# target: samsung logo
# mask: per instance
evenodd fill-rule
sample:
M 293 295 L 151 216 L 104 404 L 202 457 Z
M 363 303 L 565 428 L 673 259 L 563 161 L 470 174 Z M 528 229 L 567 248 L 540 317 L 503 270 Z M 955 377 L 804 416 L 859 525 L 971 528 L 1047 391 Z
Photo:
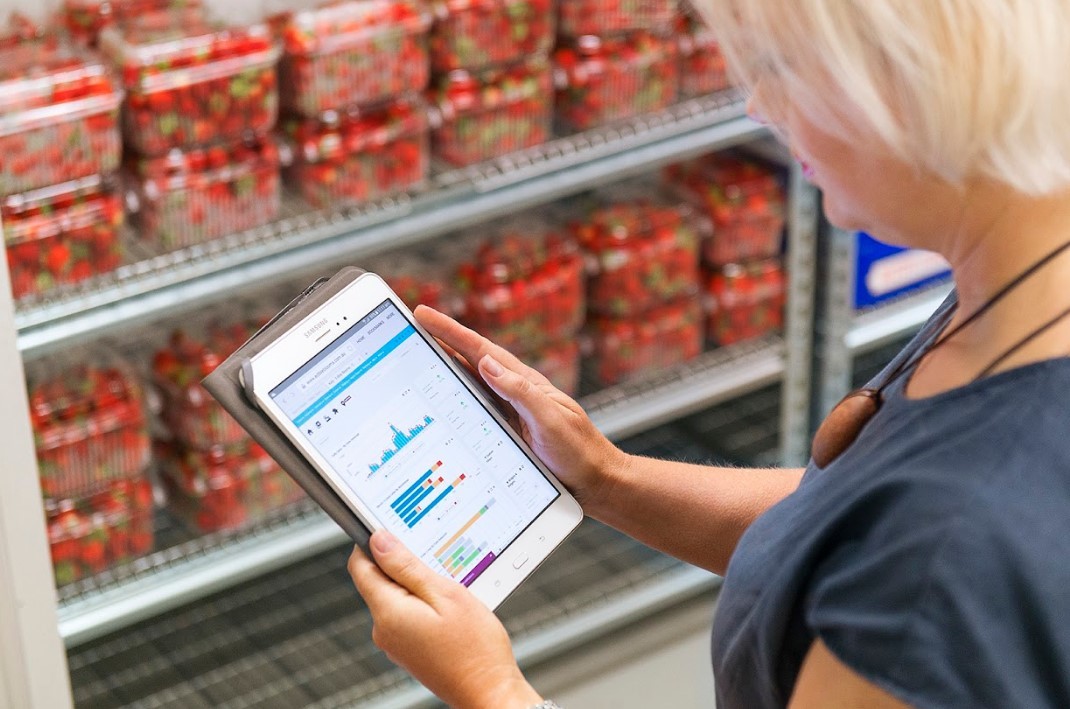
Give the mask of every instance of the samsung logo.
M 312 337 L 328 325 L 328 319 L 322 319 L 312 325 L 304 331 L 304 336 L 308 338 Z

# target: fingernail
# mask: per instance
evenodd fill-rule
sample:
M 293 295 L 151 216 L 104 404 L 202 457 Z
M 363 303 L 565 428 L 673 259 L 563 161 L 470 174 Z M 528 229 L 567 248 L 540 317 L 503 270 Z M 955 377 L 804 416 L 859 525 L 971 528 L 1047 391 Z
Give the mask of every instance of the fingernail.
M 504 368 L 499 362 L 490 355 L 486 355 L 483 359 L 483 366 L 485 371 L 490 375 L 494 377 L 500 377 L 504 372 Z
M 385 529 L 380 529 L 372 537 L 371 541 L 377 552 L 384 553 L 390 552 L 397 544 L 397 538 Z

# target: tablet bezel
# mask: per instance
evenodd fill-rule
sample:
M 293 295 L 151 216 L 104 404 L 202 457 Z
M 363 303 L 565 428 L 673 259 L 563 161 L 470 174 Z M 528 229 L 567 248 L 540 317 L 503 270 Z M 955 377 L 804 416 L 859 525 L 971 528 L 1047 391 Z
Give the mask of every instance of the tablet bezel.
M 269 392 L 344 334 L 386 300 L 392 303 L 461 384 L 469 391 L 537 469 L 560 493 L 468 588 L 492 610 L 502 603 L 582 521 L 583 513 L 577 502 L 501 415 L 495 406 L 427 332 L 416 321 L 412 313 L 380 277 L 366 272 L 250 359 L 253 381 L 250 388 L 258 406 L 302 453 L 322 477 L 370 531 L 381 528 L 369 507 L 354 494 L 321 454 L 305 440 L 296 427 L 270 397 Z

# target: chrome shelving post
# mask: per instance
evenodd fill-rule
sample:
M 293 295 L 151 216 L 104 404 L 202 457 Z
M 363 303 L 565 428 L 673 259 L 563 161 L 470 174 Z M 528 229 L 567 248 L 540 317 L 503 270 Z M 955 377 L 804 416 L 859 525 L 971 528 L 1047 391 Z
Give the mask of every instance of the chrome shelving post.
M 847 344 L 847 339 L 853 325 L 855 315 L 853 306 L 856 248 L 856 238 L 852 233 L 830 227 L 827 239 L 819 247 L 821 269 L 816 287 L 818 310 L 815 327 L 816 338 L 814 366 L 815 391 L 813 415 L 815 423 L 823 419 L 834 406 L 850 391 L 852 383 L 853 354 Z
M 31 709 L 63 709 L 71 706 L 70 684 L 63 644 L 57 631 L 56 598 L 43 512 L 22 362 L 17 345 L 13 303 L 5 250 L 0 248 L 0 389 L 3 393 L 3 404 L 0 408 L 0 448 L 3 464 L 0 473 L 0 706 Z
M 803 466 L 808 457 L 810 435 L 811 393 L 811 382 L 813 350 L 814 300 L 818 231 L 820 223 L 820 196 L 818 190 L 806 180 L 799 165 L 795 164 L 791 168 L 789 185 L 788 268 L 788 294 L 785 327 L 786 358 L 782 394 L 781 423 L 781 462 L 788 466 Z

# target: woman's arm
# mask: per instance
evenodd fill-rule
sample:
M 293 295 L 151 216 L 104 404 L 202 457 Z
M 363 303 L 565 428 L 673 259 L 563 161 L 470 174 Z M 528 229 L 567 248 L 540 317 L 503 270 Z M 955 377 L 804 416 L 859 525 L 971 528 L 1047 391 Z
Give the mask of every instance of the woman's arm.
M 699 466 L 640 458 L 623 453 L 600 432 L 577 403 L 551 385 L 546 378 L 497 345 L 439 312 L 420 306 L 415 315 L 422 326 L 471 365 L 474 372 L 516 412 L 513 423 L 531 447 L 577 498 L 586 513 L 649 545 L 685 561 L 722 574 L 740 536 L 757 516 L 797 488 L 801 470 L 747 470 Z
M 583 505 L 586 513 L 648 545 L 689 563 L 723 575 L 740 537 L 757 517 L 796 489 L 803 473 L 803 469 L 748 469 L 722 468 L 665 461 L 622 454 L 618 468 L 607 473 L 608 483 L 600 495 L 587 497 Z
M 811 644 L 800 671 L 787 709 L 911 709 L 908 705 L 859 675 L 840 661 L 820 639 Z

